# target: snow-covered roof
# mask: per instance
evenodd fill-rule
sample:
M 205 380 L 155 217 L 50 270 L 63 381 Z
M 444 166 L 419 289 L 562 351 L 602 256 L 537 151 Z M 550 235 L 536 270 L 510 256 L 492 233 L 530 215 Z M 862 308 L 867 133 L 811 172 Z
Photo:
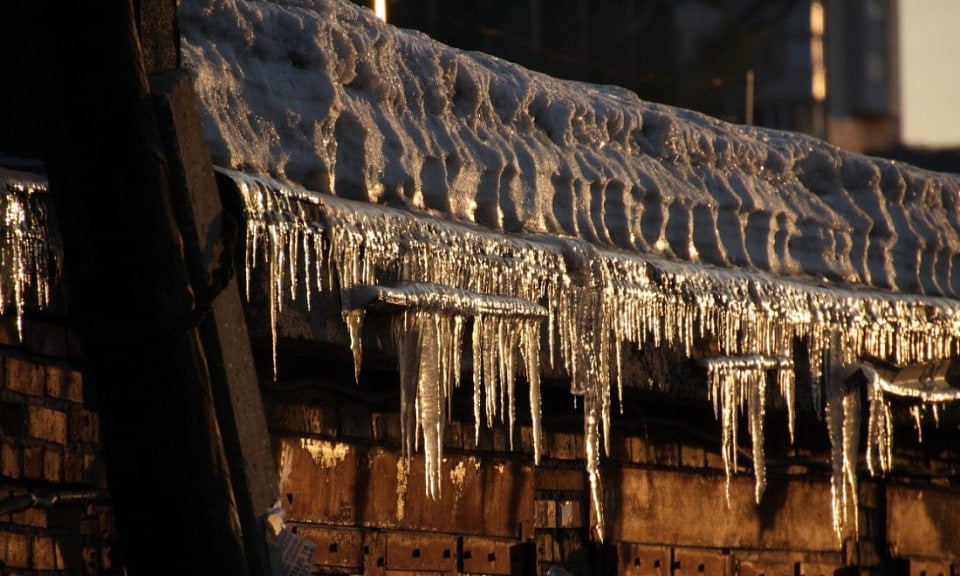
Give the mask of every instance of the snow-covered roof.
M 776 369 L 781 393 L 793 410 L 795 343 L 806 342 L 815 396 L 825 396 L 834 462 L 834 526 L 840 536 L 851 532 L 847 501 L 855 501 L 859 400 L 846 383 L 844 370 L 869 355 L 905 364 L 955 357 L 960 347 L 960 269 L 952 269 L 960 251 L 960 179 L 849 153 L 807 136 L 730 125 L 693 112 L 647 103 L 623 89 L 559 81 L 485 55 L 447 48 L 420 34 L 389 27 L 364 10 L 338 0 L 180 2 L 184 63 L 194 74 L 211 153 L 243 196 L 247 220 L 247 268 L 267 268 L 271 320 L 296 296 L 337 292 L 359 370 L 363 316 L 369 303 L 392 305 L 402 387 L 405 456 L 422 434 L 430 494 L 437 488 L 446 398 L 459 383 L 461 359 L 472 365 L 476 422 L 499 417 L 513 425 L 513 377 L 523 374 L 529 382 L 534 439 L 539 440 L 539 380 L 542 361 L 557 365 L 570 379 L 572 392 L 583 397 L 586 462 L 598 535 L 604 531 L 599 460 L 609 432 L 612 389 L 620 389 L 622 345 L 675 345 L 689 351 L 696 338 L 710 338 L 717 355 L 706 363 L 709 393 L 724 429 L 722 453 L 728 474 L 737 470 L 737 412 L 749 412 L 758 500 L 764 488 L 763 420 L 767 371 Z M 887 454 L 892 437 L 871 413 L 869 448 Z M 882 405 L 889 387 L 872 384 L 871 389 Z
M 601 247 L 613 247 L 681 260 L 847 282 L 903 292 L 956 296 L 960 290 L 960 190 L 959 179 L 844 151 L 809 136 L 727 124 L 697 113 L 646 102 L 624 89 L 556 80 L 490 56 L 446 47 L 417 32 L 396 29 L 376 19 L 372 13 L 342 0 L 185 1 L 179 7 L 184 63 L 193 73 L 205 120 L 206 137 L 216 164 L 267 175 L 341 197 L 443 214 L 497 231 L 543 233 L 580 238 Z

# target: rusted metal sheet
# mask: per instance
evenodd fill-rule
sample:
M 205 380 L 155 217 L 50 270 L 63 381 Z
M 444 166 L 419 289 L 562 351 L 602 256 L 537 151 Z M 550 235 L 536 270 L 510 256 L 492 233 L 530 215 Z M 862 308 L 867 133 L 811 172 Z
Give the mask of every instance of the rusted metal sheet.
M 836 563 L 802 561 L 798 563 L 795 573 L 794 571 L 795 576 L 833 576 L 841 566 L 839 557 Z
M 608 509 L 621 511 L 614 517 L 608 518 L 607 538 L 611 541 L 621 541 L 709 548 L 728 548 L 819 551 L 829 552 L 836 550 L 836 539 L 832 531 L 823 527 L 832 525 L 830 487 L 827 481 L 792 479 L 787 483 L 773 478 L 769 483 L 761 505 L 754 502 L 754 481 L 750 475 L 737 475 L 731 479 L 729 509 L 726 501 L 724 476 L 671 471 L 627 468 L 609 468 L 604 477 L 605 490 L 609 499 Z
M 689 548 L 674 548 L 672 562 L 673 576 L 733 576 L 733 571 L 731 567 L 731 558 L 729 554 L 723 554 L 717 550 L 705 550 Z
M 460 572 L 474 574 L 512 574 L 511 549 L 517 541 L 474 537 L 463 537 L 462 542 Z
M 317 544 L 317 548 L 314 554 L 313 562 L 314 566 L 325 567 L 354 568 L 358 570 L 363 567 L 363 533 L 359 530 L 326 528 L 308 525 L 299 525 L 295 527 L 297 534 Z
M 619 546 L 618 573 L 625 576 L 671 576 L 671 549 L 661 546 L 651 546 L 628 543 L 624 543 Z
M 451 456 L 444 459 L 442 467 L 441 499 L 434 500 L 426 496 L 422 455 L 415 455 L 405 473 L 397 451 L 329 440 L 282 437 L 278 439 L 280 458 L 281 493 L 286 496 L 285 508 L 291 521 L 330 524 L 515 538 L 531 531 L 534 524 L 534 483 L 532 466 L 517 461 L 485 459 L 474 456 Z
M 942 561 L 920 560 L 910 559 L 907 561 L 908 567 L 908 572 L 909 576 L 952 576 L 953 573 L 951 564 L 947 561 Z
M 941 558 L 955 561 L 960 560 L 960 509 L 956 504 L 960 493 L 956 490 L 922 487 L 888 486 L 886 490 L 887 510 L 886 527 L 890 553 L 897 557 Z
M 800 559 L 786 554 L 742 553 L 734 552 L 731 565 L 736 576 L 799 576 Z M 824 576 L 818 574 L 815 576 Z
M 423 533 L 387 533 L 386 538 L 386 545 L 385 566 L 388 571 L 406 571 L 455 572 L 457 568 L 457 537 L 450 535 L 438 535 Z
M 358 496 L 358 457 L 356 446 L 333 441 L 295 438 L 284 438 L 279 441 L 281 493 L 285 496 L 284 506 L 290 521 L 329 524 L 355 524 L 360 518 L 357 508 Z

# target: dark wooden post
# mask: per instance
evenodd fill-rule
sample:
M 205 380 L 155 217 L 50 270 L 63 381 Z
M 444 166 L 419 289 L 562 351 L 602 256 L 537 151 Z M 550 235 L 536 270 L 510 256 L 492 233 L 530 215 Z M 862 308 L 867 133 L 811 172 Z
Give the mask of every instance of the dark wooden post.
M 215 412 L 207 362 L 199 341 L 195 300 L 184 261 L 183 248 L 169 202 L 167 164 L 148 95 L 147 81 L 130 0 L 108 0 L 90 3 L 36 2 L 25 0 L 16 3 L 22 14 L 18 25 L 31 26 L 32 78 L 44 115 L 46 161 L 64 242 L 65 281 L 86 361 L 86 383 L 96 388 L 109 485 L 112 494 L 124 564 L 131 575 L 177 572 L 248 574 L 236 504 Z

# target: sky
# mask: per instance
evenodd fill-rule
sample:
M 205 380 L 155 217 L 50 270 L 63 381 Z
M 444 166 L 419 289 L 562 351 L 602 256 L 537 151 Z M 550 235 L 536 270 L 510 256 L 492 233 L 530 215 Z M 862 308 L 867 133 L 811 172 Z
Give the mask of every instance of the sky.
M 960 146 L 960 39 L 960 0 L 901 0 L 899 4 L 900 16 L 900 39 L 902 123 L 901 133 L 904 143 L 913 146 L 937 147 L 942 146 Z

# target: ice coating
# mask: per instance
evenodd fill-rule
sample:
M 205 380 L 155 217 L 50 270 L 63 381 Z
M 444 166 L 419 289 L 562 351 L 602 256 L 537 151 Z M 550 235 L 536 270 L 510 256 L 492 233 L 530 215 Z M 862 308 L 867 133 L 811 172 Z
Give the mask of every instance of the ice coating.
M 538 235 L 504 235 L 466 224 L 311 192 L 267 177 L 220 169 L 238 185 L 249 221 L 248 251 L 260 246 L 259 258 L 247 261 L 249 266 L 264 266 L 270 273 L 270 293 L 289 299 L 290 267 L 271 264 L 264 257 L 286 249 L 300 251 L 301 281 L 321 292 L 339 293 L 344 307 L 389 305 L 400 310 L 394 322 L 401 376 L 405 453 L 412 456 L 421 437 L 432 480 L 427 483 L 431 495 L 438 495 L 443 423 L 450 391 L 459 381 L 463 349 L 468 350 L 473 376 L 476 425 L 502 418 L 513 430 L 515 376 L 522 373 L 531 384 L 531 415 L 539 442 L 539 377 L 541 357 L 570 378 L 572 394 L 583 397 L 586 458 L 595 533 L 603 536 L 602 481 L 598 466 L 609 437 L 611 389 L 622 386 L 619 356 L 626 346 L 674 344 L 691 356 L 697 342 L 708 341 L 718 356 L 700 358 L 723 430 L 723 455 L 727 474 L 735 474 L 737 413 L 747 410 L 759 500 L 765 481 L 763 445 L 767 372 L 776 369 L 776 382 L 790 410 L 789 425 L 792 431 L 796 342 L 805 345 L 816 395 L 827 397 L 827 421 L 833 448 L 834 527 L 841 538 L 850 531 L 847 509 L 855 505 L 860 406 L 846 378 L 861 357 L 885 358 L 894 363 L 911 364 L 956 357 L 960 343 L 960 302 L 951 299 L 903 295 L 873 290 L 821 286 L 749 271 L 721 269 L 596 248 L 580 240 Z M 889 383 L 872 386 L 869 419 L 870 447 L 881 446 L 889 455 L 890 422 L 882 395 L 896 388 Z M 928 402 L 946 401 L 951 389 L 915 393 Z M 465 331 L 470 331 L 471 346 L 465 348 Z M 280 259 L 289 264 L 296 258 L 288 254 Z M 530 321 L 526 327 L 508 323 Z
M 45 178 L 33 174 L 0 168 L 0 213 L 2 217 L 2 232 L 0 236 L 0 313 L 12 307 L 17 319 L 18 336 L 22 336 L 22 316 L 27 302 L 42 308 L 50 305 L 51 289 L 59 273 L 59 258 L 49 243 L 49 227 L 47 213 L 47 204 L 43 197 L 48 190 Z
M 731 125 L 696 113 L 641 101 L 627 90 L 557 80 L 483 54 L 459 51 L 434 42 L 422 34 L 394 29 L 366 10 L 340 0 L 212 1 L 182 0 L 179 15 L 184 65 L 193 72 L 213 161 L 223 166 L 267 174 L 342 197 L 433 211 L 499 231 L 543 233 L 577 237 L 603 248 L 618 248 L 683 260 L 840 281 L 922 295 L 960 295 L 960 184 L 956 177 L 925 172 L 902 164 L 851 154 L 807 136 Z

